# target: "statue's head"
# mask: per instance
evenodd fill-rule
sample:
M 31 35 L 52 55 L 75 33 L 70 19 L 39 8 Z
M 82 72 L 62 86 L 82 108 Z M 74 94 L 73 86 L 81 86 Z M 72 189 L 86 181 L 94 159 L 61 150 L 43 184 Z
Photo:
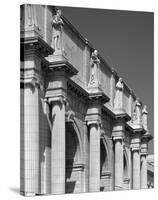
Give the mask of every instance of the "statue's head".
M 62 14 L 61 10 L 58 9 L 56 12 L 56 15 L 60 17 L 61 17 L 61 13 Z
M 120 77 L 119 80 L 121 82 L 124 80 Z
M 142 112 L 147 113 L 148 113 L 147 109 L 147 105 L 144 105 Z
M 98 51 L 96 50 L 94 50 L 93 54 L 94 52 L 94 55 L 98 56 Z
M 136 100 L 136 105 L 138 106 L 142 106 L 142 105 L 141 101 L 139 97 L 137 97 Z

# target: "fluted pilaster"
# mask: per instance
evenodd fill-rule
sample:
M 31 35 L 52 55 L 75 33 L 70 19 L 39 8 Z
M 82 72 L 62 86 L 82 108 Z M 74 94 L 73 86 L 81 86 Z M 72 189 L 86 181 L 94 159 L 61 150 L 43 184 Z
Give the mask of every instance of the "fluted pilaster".
M 64 194 L 65 192 L 65 106 L 64 102 L 62 98 L 49 98 L 48 100 L 51 105 L 51 121 L 52 125 L 51 130 L 51 193 L 54 194 Z
M 99 121 L 90 121 L 92 122 L 88 122 L 90 137 L 90 160 L 89 183 L 89 191 L 91 192 L 95 192 L 100 191 L 100 126 L 98 122 Z

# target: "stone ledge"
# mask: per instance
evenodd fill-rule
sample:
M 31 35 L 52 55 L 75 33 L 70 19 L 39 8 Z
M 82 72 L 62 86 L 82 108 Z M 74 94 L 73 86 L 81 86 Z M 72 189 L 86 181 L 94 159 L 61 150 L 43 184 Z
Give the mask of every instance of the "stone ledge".
M 26 51 L 28 50 L 29 51 L 31 50 L 40 52 L 40 54 L 44 57 L 48 56 L 49 55 L 54 53 L 54 49 L 48 45 L 45 41 L 38 36 L 34 36 L 30 37 L 25 37 L 27 38 L 21 37 L 20 40 L 20 48 L 21 56 L 20 54 L 21 60 L 24 60 L 25 52 Z
M 55 71 L 62 71 L 62 70 L 68 74 L 69 74 L 70 77 L 76 75 L 77 75 L 78 71 L 77 69 L 66 60 L 61 60 L 59 61 L 49 62 L 49 69 Z

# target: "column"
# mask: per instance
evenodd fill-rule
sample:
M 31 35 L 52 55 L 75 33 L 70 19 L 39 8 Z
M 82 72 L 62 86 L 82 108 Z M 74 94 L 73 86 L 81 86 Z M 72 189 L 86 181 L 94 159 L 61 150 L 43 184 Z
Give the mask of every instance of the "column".
M 114 136 L 113 141 L 114 139 L 114 143 L 115 147 L 114 145 L 115 151 L 114 151 L 115 153 L 115 190 L 122 190 L 123 188 L 123 138 L 121 137 L 117 137 L 115 138 Z
M 132 148 L 133 163 L 133 189 L 140 189 L 140 149 L 138 148 L 134 148 L 133 150 Z
M 96 192 L 100 191 L 100 129 L 99 125 L 97 121 L 91 121 L 93 122 L 88 122 L 89 127 L 90 139 L 90 155 L 89 168 L 90 166 L 89 173 L 89 191 L 92 192 Z
M 84 161 L 84 170 L 82 174 L 82 192 L 88 192 L 89 190 L 89 148 L 88 133 L 88 128 L 86 123 L 84 123 L 84 129 L 83 144 L 83 149 L 84 153 L 83 151 L 84 159 L 83 157 Z
M 49 102 L 51 102 L 52 109 L 51 118 L 52 127 L 51 132 L 51 193 L 54 194 L 64 194 L 65 192 L 65 105 L 62 99 L 56 99 L 54 102 L 54 99 L 49 98 Z
M 21 135 L 20 140 L 21 138 L 20 147 L 20 169 L 21 173 L 20 186 L 20 192 L 26 196 L 32 196 L 39 192 L 38 183 L 39 185 L 39 96 L 38 85 L 36 84 L 35 83 L 33 78 L 31 82 L 25 83 L 23 90 L 21 87 L 21 126 Z
M 142 120 L 143 126 L 146 131 L 146 132 L 141 138 L 141 189 L 143 189 L 147 188 L 147 162 L 148 148 L 148 144 L 149 142 L 152 138 L 150 134 L 149 135 L 148 124 L 148 114 L 147 107 L 145 104 L 142 110 Z
M 146 155 L 144 154 L 142 155 L 141 156 L 141 189 L 146 189 L 147 187 L 147 164 Z

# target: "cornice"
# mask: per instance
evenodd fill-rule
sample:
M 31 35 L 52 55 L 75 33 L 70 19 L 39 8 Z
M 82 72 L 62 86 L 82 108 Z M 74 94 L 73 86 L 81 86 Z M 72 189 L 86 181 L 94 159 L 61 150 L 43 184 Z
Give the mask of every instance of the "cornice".
M 77 74 L 78 72 L 78 70 L 66 60 L 60 60 L 62 61 L 49 62 L 49 70 L 58 71 L 63 71 L 70 77 L 71 77 Z
M 152 135 L 148 133 L 149 134 L 146 134 L 142 135 L 141 139 L 142 143 L 144 141 L 148 143 L 149 141 L 153 139 L 153 136 Z
M 78 85 L 78 84 L 73 81 L 74 80 L 69 79 L 67 82 L 67 86 L 68 90 L 72 91 L 78 96 L 84 99 L 84 100 L 88 100 L 89 98 L 87 91 L 83 88 Z
M 103 104 L 107 103 L 110 99 L 103 91 L 99 91 L 94 93 L 89 93 L 89 100 L 94 101 L 99 100 L 101 104 Z
M 115 115 L 110 109 L 106 107 L 106 106 L 105 104 L 102 108 L 102 114 L 104 115 L 105 114 L 109 116 L 113 119 L 115 119 Z
M 54 53 L 54 49 L 53 49 L 42 39 L 38 36 L 34 36 L 32 37 L 25 37 L 27 38 L 22 37 L 20 38 L 20 42 L 21 56 L 21 60 L 24 60 L 24 57 L 26 53 L 36 52 L 38 54 L 42 57 L 43 57 L 43 58 L 48 56 L 49 55 Z
M 117 120 L 123 120 L 127 122 L 127 121 L 131 120 L 131 117 L 125 112 L 120 113 L 122 112 L 118 113 L 116 113 L 114 119 Z

